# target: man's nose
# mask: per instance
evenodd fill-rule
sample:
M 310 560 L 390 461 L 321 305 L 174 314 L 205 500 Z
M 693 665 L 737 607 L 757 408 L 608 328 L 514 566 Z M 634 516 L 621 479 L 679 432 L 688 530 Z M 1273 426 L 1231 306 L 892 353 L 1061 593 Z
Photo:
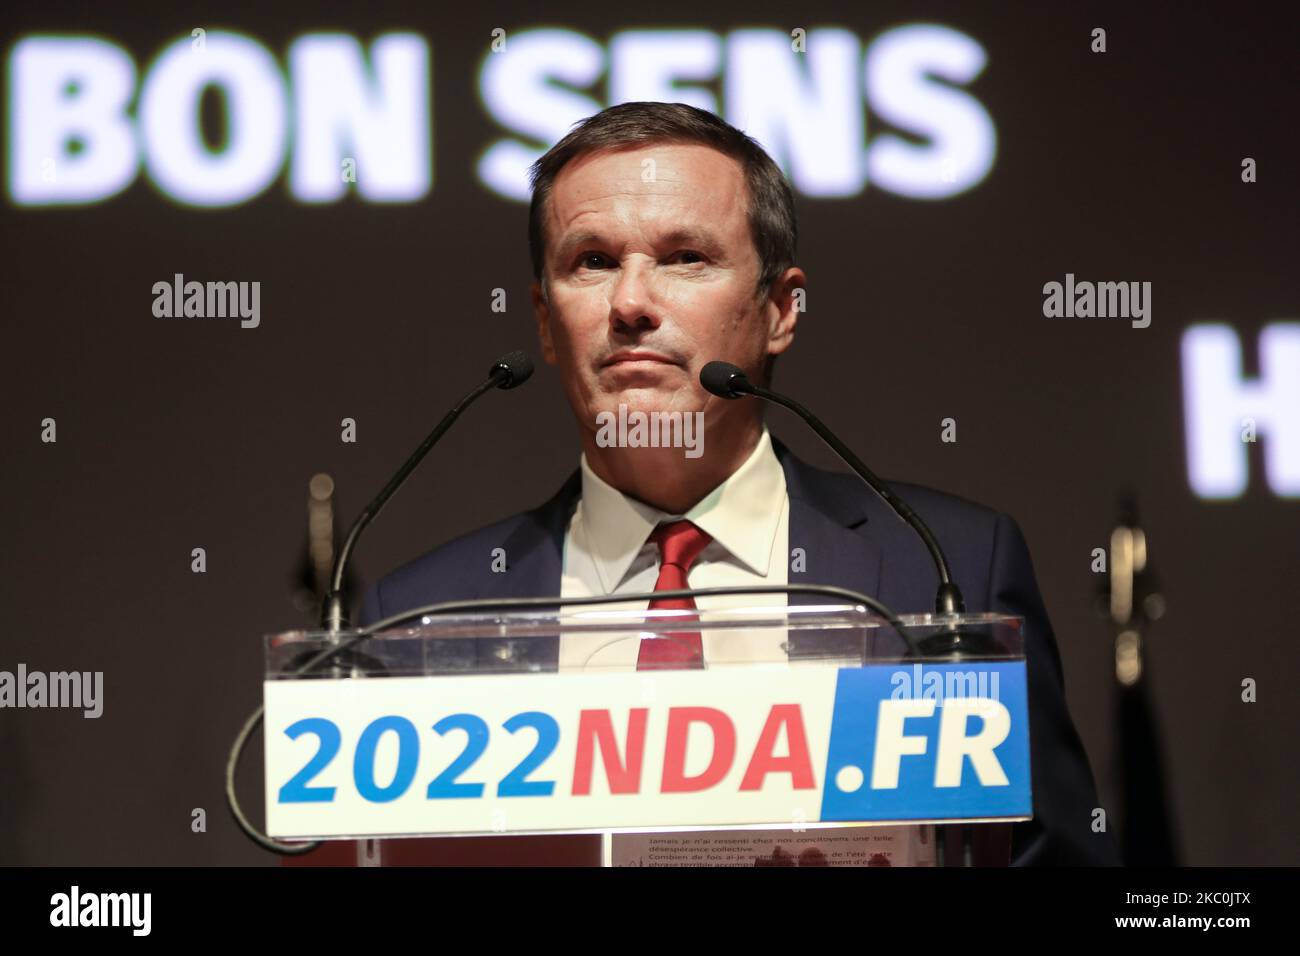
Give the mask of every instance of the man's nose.
M 656 328 L 660 322 L 654 301 L 652 267 L 638 263 L 627 263 L 621 270 L 612 292 L 610 315 L 610 322 L 613 327 L 644 328 Z

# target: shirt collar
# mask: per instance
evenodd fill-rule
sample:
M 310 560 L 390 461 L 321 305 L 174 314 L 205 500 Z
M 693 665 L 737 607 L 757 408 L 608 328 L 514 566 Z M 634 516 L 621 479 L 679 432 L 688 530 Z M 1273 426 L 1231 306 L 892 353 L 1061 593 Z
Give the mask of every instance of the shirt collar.
M 786 494 L 785 474 L 773 450 L 770 434 L 765 426 L 758 443 L 741 467 L 683 515 L 672 515 L 632 498 L 605 482 L 589 466 L 584 454 L 581 459 L 582 498 L 581 503 L 585 541 L 607 594 L 617 589 L 654 528 L 661 522 L 688 519 L 706 532 L 732 556 L 756 574 L 767 577 Z

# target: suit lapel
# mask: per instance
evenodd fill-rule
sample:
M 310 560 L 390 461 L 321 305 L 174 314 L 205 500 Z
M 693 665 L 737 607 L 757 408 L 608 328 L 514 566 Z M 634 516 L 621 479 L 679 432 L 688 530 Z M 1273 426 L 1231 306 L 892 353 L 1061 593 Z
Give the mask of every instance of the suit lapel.
M 564 543 L 569 522 L 581 494 L 581 472 L 576 469 L 561 488 L 549 501 L 524 515 L 523 519 L 504 544 L 508 562 L 508 573 L 495 576 L 501 596 L 525 596 L 558 595 L 561 591 Z
M 881 569 L 881 549 L 861 531 L 868 519 L 863 496 L 853 485 L 859 479 L 816 469 L 799 460 L 781 443 L 773 439 L 773 445 L 785 473 L 790 506 L 789 550 L 802 549 L 803 571 L 791 556 L 790 583 L 827 584 L 876 596 L 879 588 Z M 825 603 L 827 598 L 811 595 L 790 595 L 792 604 Z

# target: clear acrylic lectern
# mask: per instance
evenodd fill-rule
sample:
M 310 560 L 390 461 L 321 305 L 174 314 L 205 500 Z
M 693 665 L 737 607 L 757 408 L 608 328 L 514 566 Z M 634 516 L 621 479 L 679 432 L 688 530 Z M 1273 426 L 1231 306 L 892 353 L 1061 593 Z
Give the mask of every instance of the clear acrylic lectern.
M 1011 823 L 1031 817 L 1028 709 L 1020 618 L 992 614 L 908 615 L 889 622 L 861 605 L 840 603 L 773 605 L 737 599 L 724 608 L 683 611 L 601 607 L 443 614 L 380 633 L 297 631 L 268 636 L 265 646 L 266 813 L 268 834 L 285 841 L 324 841 L 317 851 L 285 862 L 312 865 L 488 864 L 653 865 L 1006 865 Z M 650 666 L 643 658 L 643 642 L 671 641 L 681 652 L 673 666 Z M 302 673 L 304 663 L 334 647 L 339 651 L 323 665 Z

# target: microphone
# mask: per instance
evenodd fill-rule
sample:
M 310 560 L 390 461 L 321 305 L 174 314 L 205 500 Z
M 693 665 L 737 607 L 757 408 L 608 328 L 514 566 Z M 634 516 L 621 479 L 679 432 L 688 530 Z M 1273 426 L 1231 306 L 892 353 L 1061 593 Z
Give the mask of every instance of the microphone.
M 490 369 L 489 375 L 494 377 L 498 375 L 502 376 L 497 385 L 500 389 L 509 390 L 525 383 L 532 376 L 534 369 L 533 362 L 527 353 L 522 350 L 515 350 L 499 358 Z
M 354 521 L 335 561 L 330 588 L 322 607 L 321 626 L 332 633 L 337 633 L 348 625 L 344 609 L 343 581 L 349 560 L 361 534 L 444 434 L 466 409 L 483 394 L 494 388 L 509 390 L 524 384 L 532 375 L 534 368 L 531 358 L 523 350 L 515 350 L 501 357 L 490 367 L 487 379 L 468 393 L 438 424 L 410 456 L 387 484 Z
M 702 368 L 699 377 L 701 383 L 706 390 L 719 397 L 730 400 L 738 399 L 747 394 L 753 394 L 753 387 L 743 370 L 732 364 L 720 361 L 711 361 Z
M 946 557 L 936 538 L 925 523 L 904 501 L 899 498 L 826 426 L 808 410 L 794 400 L 752 383 L 743 370 L 729 363 L 714 360 L 702 368 L 699 377 L 701 385 L 712 394 L 730 400 L 753 396 L 789 409 L 805 421 L 839 456 L 922 540 L 936 568 L 940 582 L 936 593 L 935 612 L 941 615 L 955 615 L 965 611 L 964 601 L 959 588 L 953 580 Z M 978 635 L 951 629 L 920 642 L 927 651 L 954 653 L 979 653 L 990 644 L 988 640 L 980 640 Z

